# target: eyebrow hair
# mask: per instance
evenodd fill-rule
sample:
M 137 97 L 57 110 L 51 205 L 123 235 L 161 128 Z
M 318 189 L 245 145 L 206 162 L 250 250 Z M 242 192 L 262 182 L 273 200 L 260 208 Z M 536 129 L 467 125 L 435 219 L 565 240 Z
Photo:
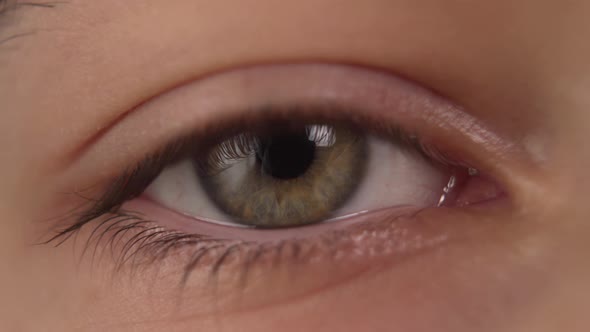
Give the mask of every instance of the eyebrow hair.
M 2 21 L 9 13 L 18 10 L 22 8 L 53 8 L 59 5 L 68 2 L 66 1 L 40 2 L 25 1 L 15 0 L 0 0 L 0 33 L 3 28 L 2 26 L 5 22 Z M 6 42 L 21 37 L 34 34 L 35 32 L 34 30 L 29 32 L 19 33 L 3 38 L 0 37 L 0 46 Z
M 51 2 L 35 2 L 15 0 L 0 0 L 0 16 L 12 10 L 15 10 L 21 7 L 33 7 L 52 8 L 60 4 L 65 3 L 61 1 Z

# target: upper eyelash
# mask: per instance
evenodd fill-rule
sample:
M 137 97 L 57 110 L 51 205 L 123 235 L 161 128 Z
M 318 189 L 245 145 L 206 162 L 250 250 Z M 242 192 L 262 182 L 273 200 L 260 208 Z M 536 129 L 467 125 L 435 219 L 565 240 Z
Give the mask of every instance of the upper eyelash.
M 81 212 L 75 214 L 76 222 L 70 226 L 59 231 L 46 242 L 49 243 L 55 242 L 59 245 L 66 241 L 73 234 L 77 232 L 85 225 L 103 216 L 108 213 L 119 213 L 123 203 L 140 195 L 148 187 L 150 183 L 165 167 L 169 163 L 176 158 L 180 152 L 185 146 L 186 139 L 184 138 L 174 142 L 163 149 L 147 157 L 134 167 L 129 169 L 119 176 L 109 185 L 107 190 L 97 199 L 84 198 L 90 206 Z

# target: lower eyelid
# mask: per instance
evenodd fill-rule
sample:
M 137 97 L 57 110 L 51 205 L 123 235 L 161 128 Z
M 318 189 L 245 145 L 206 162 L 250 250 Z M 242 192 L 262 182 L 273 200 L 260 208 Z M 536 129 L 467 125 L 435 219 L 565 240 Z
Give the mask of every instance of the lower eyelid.
M 164 293 L 163 296 L 200 296 L 204 294 L 224 303 L 222 307 L 214 310 L 222 310 L 238 305 L 243 309 L 283 302 L 293 297 L 328 286 L 333 287 L 342 281 L 368 269 L 389 268 L 401 268 L 402 262 L 418 255 L 427 256 L 432 249 L 443 247 L 462 238 L 478 237 L 494 224 L 473 221 L 477 216 L 454 209 L 432 209 L 398 208 L 357 216 L 348 225 L 336 223 L 319 226 L 311 234 L 304 232 L 294 236 L 270 238 L 258 242 L 269 231 L 254 231 L 251 240 L 231 240 L 232 236 L 221 233 L 219 238 L 200 238 L 197 233 L 190 234 L 163 229 L 156 223 L 154 233 L 144 233 L 146 229 L 150 229 L 149 222 L 137 228 L 127 226 L 137 221 L 131 220 L 107 231 L 100 242 L 90 242 L 101 248 L 97 252 L 111 253 L 107 259 L 114 255 L 119 273 L 128 269 L 145 271 L 149 276 L 165 263 L 167 272 L 162 287 L 169 292 L 172 283 L 186 290 L 178 294 Z M 125 205 L 126 210 L 141 209 L 144 213 L 140 220 L 171 216 L 145 207 L 151 203 L 137 199 Z M 271 283 L 276 283 L 278 292 L 265 292 Z M 239 301 L 228 300 L 235 297 L 238 289 L 240 294 Z M 99 237 L 107 226 L 94 234 Z
M 152 201 L 148 198 L 139 198 L 124 204 L 123 209 L 127 211 L 138 211 L 145 219 L 157 221 L 159 226 L 189 234 L 200 234 L 208 237 L 234 241 L 257 242 L 269 242 L 301 238 L 312 238 L 327 232 L 339 231 L 366 220 L 372 220 L 374 216 L 387 214 L 389 217 L 410 215 L 422 209 L 407 205 L 398 206 L 369 211 L 362 211 L 337 218 L 324 223 L 299 227 L 272 230 L 256 229 L 246 226 L 237 226 L 233 224 L 226 226 L 217 222 L 213 223 L 203 219 L 179 213 Z

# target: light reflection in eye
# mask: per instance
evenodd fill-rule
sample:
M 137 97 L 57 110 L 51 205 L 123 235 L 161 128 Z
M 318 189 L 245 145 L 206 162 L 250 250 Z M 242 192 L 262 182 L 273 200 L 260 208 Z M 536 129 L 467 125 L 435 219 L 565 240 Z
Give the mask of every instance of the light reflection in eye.
M 334 127 L 326 125 L 314 125 L 307 127 L 307 132 L 308 140 L 313 141 L 317 147 L 331 147 L 335 144 L 337 139 L 334 133 Z

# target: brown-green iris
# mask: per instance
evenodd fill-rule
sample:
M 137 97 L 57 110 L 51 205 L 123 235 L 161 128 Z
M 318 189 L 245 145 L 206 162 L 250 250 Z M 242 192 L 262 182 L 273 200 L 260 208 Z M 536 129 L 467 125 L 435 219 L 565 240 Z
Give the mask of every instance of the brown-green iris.
M 244 134 L 233 137 L 215 146 L 203 157 L 196 161 L 199 177 L 208 195 L 221 211 L 232 217 L 234 221 L 246 225 L 269 228 L 290 227 L 318 222 L 330 217 L 356 190 L 363 177 L 368 157 L 366 137 L 354 130 L 344 127 L 325 125 L 309 125 L 299 127 L 279 126 L 263 134 Z

